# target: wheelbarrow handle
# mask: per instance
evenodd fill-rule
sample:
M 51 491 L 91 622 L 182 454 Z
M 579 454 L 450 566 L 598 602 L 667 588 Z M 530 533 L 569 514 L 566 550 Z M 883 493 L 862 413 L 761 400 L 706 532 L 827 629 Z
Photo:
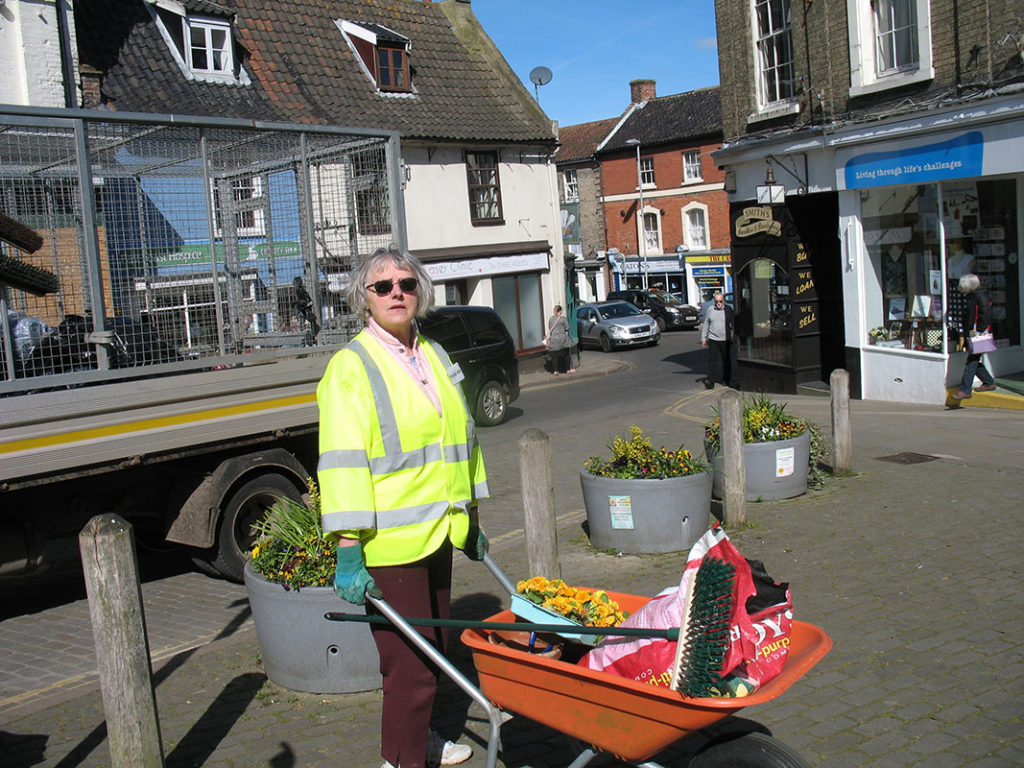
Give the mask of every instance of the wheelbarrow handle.
M 487 748 L 486 768 L 496 768 L 497 764 L 501 718 L 498 710 L 468 678 L 422 635 L 384 599 L 367 595 L 365 600 L 380 612 L 381 616 L 372 618 L 378 619 L 382 618 L 393 625 L 412 643 L 418 648 L 466 693 L 484 709 L 489 721 L 489 730 Z M 331 613 L 324 616 L 330 619 Z
M 484 555 L 483 560 L 484 565 L 489 569 L 501 586 L 509 595 L 516 594 L 517 590 L 515 585 L 508 577 L 489 553 Z

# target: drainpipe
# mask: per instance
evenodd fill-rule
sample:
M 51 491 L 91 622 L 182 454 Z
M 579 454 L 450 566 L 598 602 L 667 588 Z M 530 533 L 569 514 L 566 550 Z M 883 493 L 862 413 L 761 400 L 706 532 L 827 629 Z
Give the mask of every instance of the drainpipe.
M 73 51 L 71 43 L 70 27 L 68 19 L 69 8 L 67 0 L 57 0 L 55 6 L 56 20 L 58 33 L 65 108 L 76 108 L 76 82 Z

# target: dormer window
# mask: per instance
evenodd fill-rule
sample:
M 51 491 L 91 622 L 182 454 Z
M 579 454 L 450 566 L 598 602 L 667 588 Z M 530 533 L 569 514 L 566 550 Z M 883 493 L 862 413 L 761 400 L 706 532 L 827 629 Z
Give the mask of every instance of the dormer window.
M 193 17 L 187 17 L 182 20 L 185 33 L 188 37 L 189 45 L 186 50 L 188 56 L 187 63 L 193 73 L 200 74 L 231 77 L 233 70 L 233 61 L 230 26 L 226 23 L 218 20 Z
M 188 12 L 183 4 L 175 0 L 147 0 L 157 22 L 157 26 L 173 57 L 187 79 L 207 82 L 249 85 L 251 81 L 237 60 L 233 38 L 232 19 L 229 9 L 223 8 L 225 16 L 194 15 Z M 213 2 L 207 2 L 205 6 L 214 7 Z
M 405 93 L 412 92 L 409 57 L 411 41 L 407 38 L 386 27 L 370 23 L 352 22 L 339 19 L 335 22 L 343 34 L 347 43 L 356 55 L 363 71 L 379 91 Z

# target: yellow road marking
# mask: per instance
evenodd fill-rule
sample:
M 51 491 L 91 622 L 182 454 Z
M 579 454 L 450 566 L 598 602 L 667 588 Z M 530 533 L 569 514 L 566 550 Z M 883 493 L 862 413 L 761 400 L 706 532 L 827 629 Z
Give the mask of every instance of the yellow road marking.
M 171 416 L 157 417 L 86 429 L 74 430 L 37 437 L 17 440 L 0 443 L 0 453 L 9 453 L 51 447 L 62 444 L 105 438 L 167 427 L 177 426 L 271 410 L 315 403 L 315 393 L 259 401 L 251 403 L 204 410 Z

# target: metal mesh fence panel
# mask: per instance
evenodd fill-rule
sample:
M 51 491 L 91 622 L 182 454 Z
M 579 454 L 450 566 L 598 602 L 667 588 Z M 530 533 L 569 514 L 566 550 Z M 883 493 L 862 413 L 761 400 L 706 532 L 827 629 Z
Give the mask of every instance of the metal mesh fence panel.
M 194 124 L 30 117 L 0 113 L 0 211 L 42 236 L 43 246 L 29 253 L 4 240 L 0 255 L 55 274 L 58 290 L 41 296 L 10 287 L 0 290 L 8 321 L 4 327 L 2 379 L 9 381 L 49 376 L 72 377 L 93 370 L 92 378 L 124 376 L 124 370 L 153 365 L 157 373 L 194 359 L 206 361 L 259 350 L 264 357 L 296 353 L 296 348 L 335 345 L 348 339 L 362 326 L 344 302 L 343 292 L 359 259 L 398 240 L 390 181 L 399 167 L 387 136 L 281 128 L 241 128 L 199 121 Z

